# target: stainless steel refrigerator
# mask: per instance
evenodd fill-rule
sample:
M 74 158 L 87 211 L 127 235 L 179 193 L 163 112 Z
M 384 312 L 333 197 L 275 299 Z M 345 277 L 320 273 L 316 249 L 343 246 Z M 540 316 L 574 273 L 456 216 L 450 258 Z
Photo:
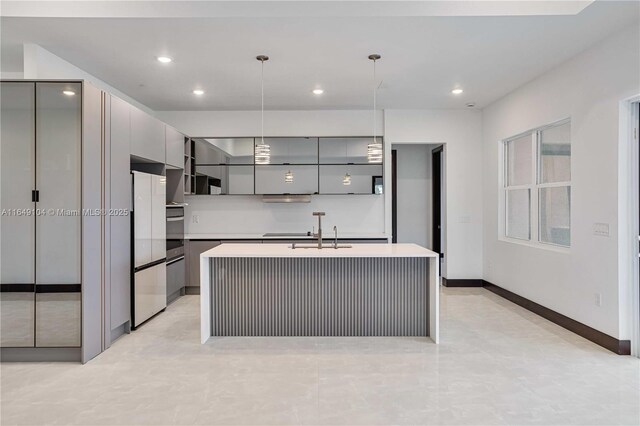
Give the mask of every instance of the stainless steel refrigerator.
M 138 326 L 166 308 L 166 211 L 165 207 L 166 195 L 166 178 L 162 176 L 133 171 L 132 176 L 133 187 L 132 240 L 134 246 L 132 251 L 133 255 L 132 263 L 133 267 L 132 292 L 132 322 L 134 328 Z

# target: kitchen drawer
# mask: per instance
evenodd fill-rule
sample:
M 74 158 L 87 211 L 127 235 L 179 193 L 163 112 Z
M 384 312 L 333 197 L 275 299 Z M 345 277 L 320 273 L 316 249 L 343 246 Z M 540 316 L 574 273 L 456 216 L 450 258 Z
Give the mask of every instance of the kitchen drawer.
M 34 297 L 35 293 L 31 292 L 0 292 L 0 347 L 34 347 L 34 314 L 35 310 Z
M 38 289 L 36 293 L 36 301 L 35 305 L 36 313 L 35 325 L 36 333 L 36 347 L 77 347 L 81 346 L 81 292 L 42 292 L 48 289 Z M 41 287 L 47 287 L 47 285 L 42 285 Z
M 163 263 L 144 269 L 134 274 L 134 309 L 135 315 L 133 319 L 134 327 L 136 327 L 156 314 L 166 308 L 167 290 L 166 282 L 167 276 L 166 267 L 166 263 Z
M 186 281 L 185 268 L 185 260 L 183 256 L 182 259 L 176 261 L 170 262 L 172 261 L 167 262 L 166 270 L 167 276 L 167 297 L 169 297 L 178 291 L 185 286 Z

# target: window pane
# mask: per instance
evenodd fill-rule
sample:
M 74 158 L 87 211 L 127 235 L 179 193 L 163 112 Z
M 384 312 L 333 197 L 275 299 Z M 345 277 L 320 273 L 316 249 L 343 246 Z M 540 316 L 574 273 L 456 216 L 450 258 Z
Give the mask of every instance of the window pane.
M 570 186 L 541 188 L 539 192 L 540 218 L 540 241 L 570 247 L 570 210 L 571 188 Z
M 530 189 L 519 189 L 517 190 L 507 190 L 506 193 L 507 216 L 506 235 L 509 237 L 527 240 L 530 240 Z
M 561 125 L 546 129 L 540 132 L 540 183 L 561 182 L 569 182 L 571 179 L 571 147 L 570 140 L 571 132 L 570 123 L 566 123 Z
M 507 141 L 506 145 L 507 167 L 507 186 L 532 184 L 532 140 L 531 133 L 517 139 Z

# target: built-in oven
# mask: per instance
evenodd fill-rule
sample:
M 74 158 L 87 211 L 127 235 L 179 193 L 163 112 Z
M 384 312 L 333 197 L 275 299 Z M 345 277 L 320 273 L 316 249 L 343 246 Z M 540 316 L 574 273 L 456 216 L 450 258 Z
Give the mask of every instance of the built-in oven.
M 183 241 L 184 235 L 184 207 L 180 205 L 176 206 L 172 205 L 168 205 L 166 209 L 166 230 L 167 240 L 178 239 Z
M 166 233 L 167 237 L 166 244 L 167 264 L 166 262 L 167 286 L 167 303 L 170 303 L 182 295 L 186 284 L 185 260 L 184 249 L 184 207 L 180 205 L 168 205 L 166 211 Z

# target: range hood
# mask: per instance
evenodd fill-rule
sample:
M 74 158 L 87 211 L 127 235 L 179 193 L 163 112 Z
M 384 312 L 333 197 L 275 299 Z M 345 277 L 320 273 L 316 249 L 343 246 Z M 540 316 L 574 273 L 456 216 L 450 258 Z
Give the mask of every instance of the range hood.
M 261 200 L 265 203 L 309 203 L 311 200 L 311 195 L 307 194 L 277 194 L 273 195 L 263 195 Z

